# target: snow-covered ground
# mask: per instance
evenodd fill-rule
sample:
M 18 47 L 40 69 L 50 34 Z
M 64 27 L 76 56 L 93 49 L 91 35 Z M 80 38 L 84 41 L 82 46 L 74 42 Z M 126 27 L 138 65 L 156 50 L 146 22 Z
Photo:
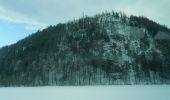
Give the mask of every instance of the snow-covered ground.
M 53 87 L 20 87 L 4 88 L 6 87 L 0 88 L 0 100 L 170 100 L 170 86 L 166 85 L 160 85 L 136 86 L 130 86 L 125 85 L 119 86 L 114 85 L 116 86 L 80 86 L 74 87 L 70 86 L 58 87 L 59 86 Z

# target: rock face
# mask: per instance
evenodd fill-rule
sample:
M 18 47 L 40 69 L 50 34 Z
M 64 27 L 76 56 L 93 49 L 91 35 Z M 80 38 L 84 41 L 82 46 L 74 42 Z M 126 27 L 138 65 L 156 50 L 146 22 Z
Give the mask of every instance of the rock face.
M 54 85 L 95 85 L 118 84 L 170 84 L 170 40 L 160 38 L 154 39 L 153 33 L 156 34 L 152 29 L 148 29 L 144 24 L 137 23 L 137 20 L 132 20 L 131 17 L 127 17 L 121 13 L 113 13 L 105 13 L 97 15 L 93 17 L 84 16 L 83 18 L 70 22 L 63 24 L 59 24 L 55 26 L 51 26 L 41 31 L 39 31 L 20 41 L 13 45 L 4 47 L 0 49 L 0 86 L 31 86 Z M 160 29 L 164 28 L 169 33 L 169 29 L 160 25 L 161 28 L 157 31 L 166 31 Z M 154 23 L 155 26 L 160 24 Z M 153 23 L 153 22 L 149 20 L 147 21 Z

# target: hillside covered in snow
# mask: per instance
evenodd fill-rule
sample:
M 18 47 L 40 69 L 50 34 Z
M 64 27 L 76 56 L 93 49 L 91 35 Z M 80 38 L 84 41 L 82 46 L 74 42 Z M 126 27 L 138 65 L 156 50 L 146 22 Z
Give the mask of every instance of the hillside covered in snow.
M 170 29 L 144 17 L 131 16 L 127 17 L 124 13 L 110 12 L 104 12 L 106 13 L 99 14 L 92 17 L 86 16 L 76 20 L 54 26 L 50 26 L 44 30 L 38 31 L 24 39 L 19 41 L 15 44 L 1 48 L 0 51 L 0 86 L 34 86 L 57 85 L 111 85 L 115 84 L 119 85 L 128 84 L 169 84 L 170 82 Z

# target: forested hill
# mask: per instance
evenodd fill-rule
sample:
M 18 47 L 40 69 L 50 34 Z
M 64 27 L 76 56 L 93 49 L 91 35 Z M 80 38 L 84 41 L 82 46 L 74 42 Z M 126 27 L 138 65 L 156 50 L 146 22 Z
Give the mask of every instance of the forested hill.
M 0 86 L 33 86 L 56 85 L 95 85 L 118 84 L 169 84 L 170 82 L 170 29 L 163 25 L 161 25 L 145 17 L 129 16 L 128 18 L 124 13 L 110 12 L 106 12 L 104 13 L 93 16 L 94 17 L 84 16 L 79 19 L 65 23 L 59 24 L 55 26 L 50 26 L 43 30 L 37 32 L 14 44 L 10 46 L 6 46 L 0 49 Z M 166 36 L 166 39 L 161 37 Z

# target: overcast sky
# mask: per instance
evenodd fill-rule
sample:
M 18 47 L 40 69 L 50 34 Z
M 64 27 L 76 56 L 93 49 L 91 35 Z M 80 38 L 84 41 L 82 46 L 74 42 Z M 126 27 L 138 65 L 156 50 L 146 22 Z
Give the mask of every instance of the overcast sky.
M 61 22 L 61 23 L 69 21 L 82 16 L 83 14 L 90 15 L 90 16 L 96 14 L 106 10 L 110 11 L 114 10 L 116 11 L 120 11 L 124 12 L 129 15 L 132 14 L 136 15 L 145 16 L 159 23 L 167 26 L 170 27 L 170 19 L 169 21 L 170 15 L 170 0 L 0 0 L 0 47 L 14 43 L 19 40 L 32 33 L 49 25 L 54 25 Z

